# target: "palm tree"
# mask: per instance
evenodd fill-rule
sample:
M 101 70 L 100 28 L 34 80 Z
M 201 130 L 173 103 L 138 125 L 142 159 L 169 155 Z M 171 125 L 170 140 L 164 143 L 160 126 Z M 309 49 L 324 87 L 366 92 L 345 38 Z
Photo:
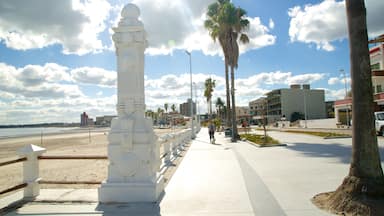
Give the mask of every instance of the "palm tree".
M 145 117 L 149 117 L 153 118 L 153 113 L 155 113 L 151 110 L 146 110 L 145 113 Z
M 212 80 L 212 78 L 209 78 L 205 80 L 205 85 L 204 96 L 206 97 L 208 106 L 208 109 L 209 113 L 211 119 L 212 117 L 212 102 L 211 104 L 212 92 L 214 91 L 215 85 L 215 80 Z
M 222 108 L 224 107 L 224 103 L 220 97 L 218 97 L 215 103 L 215 105 L 218 109 L 218 115 L 221 120 L 222 114 L 222 110 L 223 112 Z
M 167 114 L 168 107 L 168 103 L 165 103 L 164 106 L 165 111 Z
M 176 105 L 174 104 L 172 104 L 171 107 L 172 112 L 175 112 L 176 110 Z
M 238 7 L 237 8 L 228 0 L 216 0 L 218 1 L 209 5 L 207 15 L 208 19 L 205 21 L 205 25 L 214 41 L 218 39 L 224 53 L 225 65 L 226 88 L 227 106 L 227 110 L 230 110 L 230 100 L 232 103 L 232 113 L 231 117 L 232 121 L 232 140 L 235 141 L 237 137 L 236 115 L 235 110 L 235 98 L 234 75 L 234 71 L 238 66 L 239 49 L 238 44 L 238 39 L 243 43 L 248 43 L 250 38 L 243 32 L 249 28 L 249 21 L 245 17 L 246 11 Z M 228 67 L 231 66 L 231 101 L 230 98 L 228 76 Z M 227 123 L 229 126 L 230 119 L 228 114 L 227 119 Z
M 160 120 L 159 122 L 163 122 L 163 118 L 164 110 L 163 109 L 159 107 L 157 110 L 157 115 Z
M 373 96 L 367 31 L 366 20 L 366 12 L 364 0 L 346 0 L 346 5 L 348 26 L 352 87 L 353 125 L 352 131 L 353 135 L 352 144 L 352 158 L 349 173 L 335 192 L 321 194 L 314 197 L 315 203 L 322 205 L 336 212 L 359 215 L 380 215 L 379 208 L 384 205 L 383 199 L 376 202 L 379 206 L 376 207 L 368 202 L 373 198 L 384 198 L 384 177 L 379 155 L 377 139 L 375 135 L 374 118 Z M 321 202 L 318 200 L 326 200 Z

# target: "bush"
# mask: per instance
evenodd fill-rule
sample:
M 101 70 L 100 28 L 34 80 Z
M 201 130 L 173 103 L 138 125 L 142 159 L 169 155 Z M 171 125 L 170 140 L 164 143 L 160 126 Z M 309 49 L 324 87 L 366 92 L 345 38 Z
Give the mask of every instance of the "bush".
M 291 115 L 291 117 L 290 122 L 294 122 L 298 120 L 302 120 L 306 118 L 305 117 L 303 113 L 297 112 L 293 112 Z

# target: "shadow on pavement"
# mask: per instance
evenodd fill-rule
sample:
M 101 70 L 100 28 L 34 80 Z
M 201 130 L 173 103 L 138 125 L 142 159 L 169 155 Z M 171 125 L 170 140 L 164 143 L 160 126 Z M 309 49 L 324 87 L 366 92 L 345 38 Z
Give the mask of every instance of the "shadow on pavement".
M 121 215 L 121 216 L 125 215 L 146 216 L 161 216 L 160 210 L 161 212 L 160 204 L 163 199 L 165 195 L 164 191 L 160 196 L 158 201 L 156 202 L 147 202 L 139 203 L 141 202 L 134 203 L 136 202 L 130 203 L 99 203 L 96 208 L 95 210 L 103 212 L 103 216 L 117 216 Z
M 306 143 L 293 143 L 285 147 L 288 149 L 301 152 L 305 155 L 309 157 L 317 157 L 334 158 L 338 159 L 342 163 L 349 164 L 351 159 L 352 150 L 352 146 L 347 146 L 340 144 L 335 143 L 333 144 L 318 144 L 314 143 L 310 144 Z M 380 147 L 379 148 L 382 163 L 384 160 L 384 148 Z
M 197 141 L 203 143 L 214 145 L 222 145 L 222 144 L 215 142 L 217 143 L 212 143 L 208 141 L 199 139 L 194 139 Z

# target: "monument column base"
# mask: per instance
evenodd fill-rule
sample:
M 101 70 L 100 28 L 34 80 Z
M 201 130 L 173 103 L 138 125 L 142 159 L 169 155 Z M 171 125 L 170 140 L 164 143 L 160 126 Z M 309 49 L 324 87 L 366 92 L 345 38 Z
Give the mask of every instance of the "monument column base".
M 98 190 L 99 202 L 104 203 L 121 203 L 144 202 L 157 202 L 161 196 L 163 192 L 164 186 L 164 180 L 162 175 L 155 183 L 144 183 L 140 182 L 120 183 L 114 183 L 104 182 Z

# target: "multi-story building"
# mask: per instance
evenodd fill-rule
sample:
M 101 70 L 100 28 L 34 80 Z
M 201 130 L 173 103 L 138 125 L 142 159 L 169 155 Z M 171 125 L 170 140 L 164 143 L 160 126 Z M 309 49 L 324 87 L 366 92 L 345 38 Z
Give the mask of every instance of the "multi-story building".
M 188 99 L 186 103 L 180 104 L 180 114 L 184 115 L 185 116 L 191 116 L 191 104 L 192 102 L 193 115 L 197 114 L 196 113 L 196 103 L 194 102 L 190 99 Z
M 326 117 L 325 105 L 325 101 L 324 90 L 310 89 L 310 85 L 306 84 L 303 84 L 301 89 L 301 85 L 293 85 L 288 89 L 277 89 L 267 93 L 267 98 L 260 98 L 252 102 L 252 106 L 251 111 L 254 119 L 261 119 L 261 115 L 265 115 L 267 119 L 268 123 L 275 122 L 284 119 L 290 121 L 293 113 L 298 113 L 302 115 L 306 116 L 306 119 L 321 119 Z
M 236 115 L 236 119 L 238 123 L 242 123 L 244 121 L 249 122 L 251 117 L 250 112 L 250 108 L 248 107 L 236 107 L 235 109 Z
M 375 111 L 384 111 L 384 42 L 383 44 L 384 39 L 384 35 L 381 36 L 371 42 L 378 43 L 380 44 L 372 47 L 371 47 L 369 51 L 370 55 L 370 61 L 372 73 L 372 84 L 374 97 Z M 351 120 L 352 106 L 352 98 L 347 96 L 344 99 L 335 101 L 334 110 L 336 121 L 346 125 L 347 119 Z M 346 117 L 348 113 L 348 118 Z
M 83 112 L 80 116 L 80 125 L 81 127 L 92 126 L 94 125 L 94 122 L 92 118 L 89 118 L 88 114 L 85 112 Z
M 262 118 L 265 117 L 267 113 L 266 112 L 267 98 L 266 97 L 262 97 L 255 100 L 249 102 L 249 106 L 251 119 L 250 123 L 253 124 L 258 124 L 260 123 Z
M 96 117 L 96 120 L 95 125 L 100 126 L 107 127 L 111 126 L 112 119 L 118 116 L 110 115 L 104 115 L 106 116 L 102 116 Z
M 250 114 L 252 116 L 261 116 L 265 114 L 265 110 L 266 102 L 266 97 L 262 97 L 255 100 L 249 102 Z

